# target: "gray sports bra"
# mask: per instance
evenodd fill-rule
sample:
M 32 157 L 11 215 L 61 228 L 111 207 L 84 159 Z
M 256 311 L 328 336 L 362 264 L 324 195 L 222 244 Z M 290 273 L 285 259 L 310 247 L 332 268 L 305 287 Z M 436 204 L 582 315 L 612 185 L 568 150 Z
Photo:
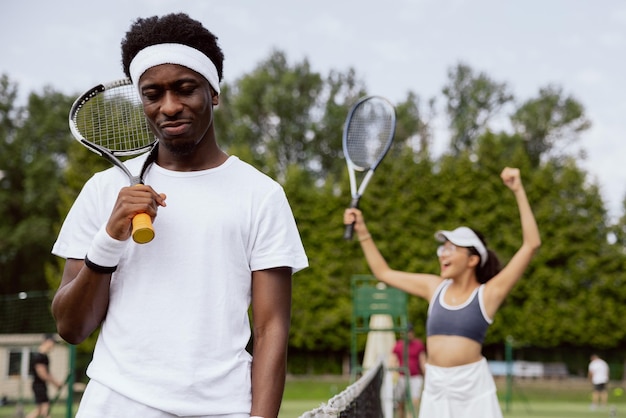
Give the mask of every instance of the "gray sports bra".
M 444 296 L 448 286 L 453 282 L 450 278 L 440 284 L 433 297 L 429 307 L 426 325 L 427 336 L 438 335 L 452 335 L 465 337 L 476 341 L 482 345 L 488 328 L 493 321 L 486 313 L 484 308 L 483 297 L 484 284 L 478 287 L 463 304 L 455 306 L 447 305 L 444 301 Z

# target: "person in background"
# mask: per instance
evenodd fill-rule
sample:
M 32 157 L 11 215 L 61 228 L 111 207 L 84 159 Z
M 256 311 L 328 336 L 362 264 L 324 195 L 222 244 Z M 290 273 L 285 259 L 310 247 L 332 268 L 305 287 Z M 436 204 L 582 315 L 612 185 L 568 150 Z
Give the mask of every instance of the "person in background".
M 488 329 L 498 309 L 521 277 L 541 244 L 539 231 L 522 182 L 519 169 L 505 167 L 500 174 L 502 181 L 515 197 L 520 217 L 522 241 L 521 245 L 505 267 L 501 268 L 495 253 L 488 248 L 482 235 L 464 225 L 453 230 L 443 230 L 435 232 L 435 239 L 441 243 L 436 252 L 440 267 L 440 274 L 405 272 L 391 268 L 378 249 L 366 225 L 362 212 L 354 207 L 344 210 L 344 224 L 352 224 L 372 273 L 382 282 L 428 301 L 429 307 L 426 325 L 428 357 L 425 372 L 425 383 L 420 402 L 420 418 L 502 418 L 502 413 L 497 396 L 495 383 L 482 352 L 482 345 Z
M 178 416 L 233 418 L 277 418 L 284 390 L 291 309 L 292 274 L 309 265 L 291 208 L 281 184 L 219 147 L 214 122 L 214 108 L 219 104 L 224 55 L 213 33 L 184 13 L 136 19 L 121 44 L 123 70 L 137 88 L 149 126 L 158 139 L 155 163 L 146 171 L 145 184 L 129 187 L 127 178 L 117 166 L 96 174 L 87 182 L 66 217 L 52 252 L 66 259 L 62 280 L 51 306 L 60 336 L 75 345 L 100 328 L 92 360 L 86 372 L 90 379 L 78 409 L 77 418 L 172 418 Z M 157 236 L 148 244 L 137 244 L 130 239 L 132 218 L 140 212 L 152 216 Z M 125 161 L 131 172 L 138 172 L 147 155 Z M 252 338 L 252 354 L 245 349 Z
M 606 407 L 608 402 L 608 390 L 607 386 L 609 381 L 609 368 L 607 362 L 594 353 L 590 357 L 590 362 L 588 366 L 588 376 L 593 386 L 592 395 L 592 403 L 590 407 L 593 411 L 599 407 Z
M 56 343 L 54 336 L 51 334 L 46 334 L 37 351 L 33 356 L 31 363 L 33 378 L 32 389 L 34 394 L 36 409 L 29 413 L 25 418 L 49 418 L 49 411 L 50 403 L 48 395 L 47 384 L 53 384 L 59 391 L 62 387 L 63 383 L 55 379 L 50 372 L 49 366 L 50 362 L 48 354 L 54 347 Z
M 418 412 L 420 398 L 424 380 L 424 372 L 426 361 L 426 350 L 423 341 L 415 336 L 414 328 L 412 324 L 408 324 L 407 330 L 408 346 L 407 359 L 408 357 L 408 367 L 410 375 L 409 382 L 409 391 L 414 411 Z M 405 407 L 406 393 L 406 379 L 401 369 L 397 383 L 394 389 L 394 397 L 398 406 L 398 415 L 405 418 L 405 411 L 409 410 Z M 404 339 L 398 339 L 392 351 L 395 362 L 399 367 L 404 367 L 405 343 Z

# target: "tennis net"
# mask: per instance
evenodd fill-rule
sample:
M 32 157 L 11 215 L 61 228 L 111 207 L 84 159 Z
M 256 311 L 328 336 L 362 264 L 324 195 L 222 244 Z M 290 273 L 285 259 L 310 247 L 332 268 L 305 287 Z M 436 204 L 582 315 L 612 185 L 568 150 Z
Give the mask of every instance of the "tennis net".
M 381 361 L 366 371 L 358 380 L 347 387 L 344 391 L 333 397 L 326 403 L 317 408 L 304 413 L 300 418 L 329 418 L 333 417 L 348 418 L 383 418 L 383 405 L 381 393 L 385 374 L 385 368 L 382 361 Z

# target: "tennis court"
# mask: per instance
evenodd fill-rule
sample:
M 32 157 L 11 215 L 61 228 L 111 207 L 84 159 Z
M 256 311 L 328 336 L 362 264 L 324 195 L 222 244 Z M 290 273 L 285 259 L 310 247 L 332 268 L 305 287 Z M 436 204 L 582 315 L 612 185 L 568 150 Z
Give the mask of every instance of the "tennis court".
M 565 379 L 551 381 L 533 380 L 516 382 L 511 402 L 508 410 L 503 398 L 506 390 L 504 382 L 498 382 L 499 389 L 505 418 L 580 418 L 619 417 L 626 416 L 626 396 L 614 396 L 612 392 L 609 401 L 609 408 L 593 411 L 589 410 L 589 402 L 588 383 L 583 379 Z M 287 382 L 284 399 L 279 418 L 295 418 L 319 406 L 346 388 L 349 383 L 349 379 L 341 376 L 319 376 L 317 377 L 290 377 Z M 16 418 L 16 405 L 0 406 L 0 418 Z M 53 407 L 52 418 L 66 418 L 65 406 L 61 402 Z M 33 406 L 31 401 L 23 407 L 26 413 L 32 410 Z M 618 387 L 618 383 L 613 383 L 612 388 Z M 611 415 L 611 407 L 614 407 L 614 415 Z
M 622 387 L 622 382 L 612 382 L 608 406 L 594 411 L 590 410 L 590 384 L 585 378 L 568 378 L 566 379 L 521 379 L 514 381 L 508 403 L 506 379 L 497 379 L 497 383 L 503 412 L 505 418 L 578 418 L 615 417 L 626 416 L 626 396 L 617 391 L 612 390 Z M 314 410 L 345 389 L 350 383 L 348 379 L 337 376 L 328 376 L 324 377 L 306 377 L 288 378 L 284 398 L 279 418 L 287 418 L 300 417 L 304 412 Z

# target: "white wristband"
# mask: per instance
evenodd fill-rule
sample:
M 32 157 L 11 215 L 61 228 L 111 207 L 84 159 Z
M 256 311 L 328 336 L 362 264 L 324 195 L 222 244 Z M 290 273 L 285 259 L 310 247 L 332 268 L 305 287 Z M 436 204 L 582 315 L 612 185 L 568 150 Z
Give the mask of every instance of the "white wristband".
M 87 258 L 93 263 L 105 267 L 113 267 L 117 266 L 126 248 L 128 241 L 120 241 L 113 238 L 107 233 L 105 224 L 97 233 L 94 237 L 87 253 Z

